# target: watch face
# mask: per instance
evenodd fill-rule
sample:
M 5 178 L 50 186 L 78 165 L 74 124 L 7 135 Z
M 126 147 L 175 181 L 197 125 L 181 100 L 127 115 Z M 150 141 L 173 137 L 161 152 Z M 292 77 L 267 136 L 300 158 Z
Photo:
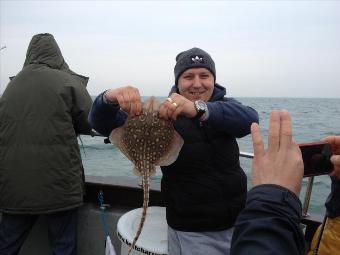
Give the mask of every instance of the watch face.
M 195 106 L 197 113 L 196 118 L 200 118 L 207 110 L 207 106 L 205 102 L 202 100 L 197 100 L 199 101 L 195 101 Z
M 204 101 L 199 101 L 198 100 L 197 105 L 199 109 L 200 110 L 201 110 L 205 111 L 206 109 L 206 105 Z

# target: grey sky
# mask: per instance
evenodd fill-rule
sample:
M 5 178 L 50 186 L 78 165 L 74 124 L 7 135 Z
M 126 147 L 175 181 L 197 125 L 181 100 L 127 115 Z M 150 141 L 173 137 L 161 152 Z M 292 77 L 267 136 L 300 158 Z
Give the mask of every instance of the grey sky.
M 340 2 L 336 1 L 208 1 L 163 2 L 149 1 L 73 1 L 0 1 L 0 46 L 7 46 L 0 54 L 1 94 L 8 82 L 8 77 L 17 74 L 22 67 L 29 42 L 33 34 L 47 32 L 54 35 L 69 66 L 76 72 L 90 77 L 88 88 L 90 94 L 95 95 L 106 89 L 131 84 L 140 88 L 142 95 L 166 96 L 173 82 L 173 70 L 176 55 L 181 51 L 194 47 L 199 47 L 209 52 L 215 61 L 217 72 L 217 82 L 226 87 L 229 95 L 236 97 L 333 97 L 340 98 Z

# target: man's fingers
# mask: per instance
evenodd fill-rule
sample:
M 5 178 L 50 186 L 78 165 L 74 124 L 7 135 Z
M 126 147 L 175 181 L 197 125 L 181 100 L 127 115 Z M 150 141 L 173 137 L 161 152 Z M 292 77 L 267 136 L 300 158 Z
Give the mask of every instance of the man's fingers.
M 278 110 L 273 110 L 271 113 L 270 117 L 268 139 L 268 151 L 269 153 L 273 152 L 277 152 L 279 148 L 280 140 L 280 114 Z
M 177 108 L 178 107 L 172 104 L 174 103 L 169 103 L 168 106 L 167 111 L 167 115 L 168 119 L 172 119 L 172 117 Z
M 134 89 L 130 91 L 128 95 L 129 96 L 130 108 L 130 112 L 132 116 L 135 116 L 140 114 L 142 106 L 141 103 L 141 101 L 139 93 L 137 89 Z
M 117 99 L 118 103 L 122 109 L 126 111 L 126 104 L 124 100 L 123 94 L 119 93 L 117 95 Z
M 167 120 L 171 119 L 171 118 L 173 114 L 176 109 L 174 105 L 173 105 L 168 100 L 161 104 L 161 105 L 159 109 L 159 114 L 160 118 Z
M 280 129 L 280 147 L 286 148 L 289 147 L 292 143 L 292 123 L 290 115 L 287 110 L 281 110 L 280 115 L 280 124 L 281 122 Z
M 131 101 L 130 96 L 128 92 L 127 92 L 123 94 L 123 102 L 125 110 L 129 113 L 127 114 L 131 114 Z
M 142 110 L 142 106 L 141 97 L 138 89 L 135 89 L 135 94 L 134 92 L 135 96 L 134 94 L 136 105 L 135 104 L 136 109 L 136 114 L 138 115 L 140 114 Z
M 322 139 L 322 141 L 327 142 L 327 143 L 331 144 L 333 154 L 340 154 L 340 136 L 329 136 L 327 137 Z
M 118 91 L 117 92 L 117 100 L 122 110 L 123 110 L 132 116 L 139 115 L 142 110 L 142 104 L 140 96 L 139 91 L 138 89 L 132 86 L 127 86 L 116 90 Z
M 330 159 L 334 166 L 334 170 L 330 173 L 331 176 L 335 176 L 336 177 L 340 180 L 340 155 L 333 155 Z
M 137 115 L 137 101 L 134 97 L 130 95 L 130 102 L 129 100 L 130 104 L 130 114 L 133 116 Z
M 167 108 L 163 102 L 160 106 L 159 111 L 159 117 L 163 119 L 168 119 L 167 114 Z
M 257 123 L 253 123 L 251 126 L 251 131 L 252 139 L 253 143 L 254 157 L 261 156 L 263 156 L 265 153 L 263 141 L 260 129 L 258 124 Z
M 339 168 L 340 168 L 340 155 L 332 155 L 330 159 L 336 169 L 336 167 Z
M 329 143 L 331 143 L 329 144 L 340 146 L 340 136 L 329 136 L 324 138 L 321 140 Z
M 182 106 L 178 105 L 175 110 L 172 114 L 171 118 L 172 120 L 176 120 L 178 115 L 182 112 Z

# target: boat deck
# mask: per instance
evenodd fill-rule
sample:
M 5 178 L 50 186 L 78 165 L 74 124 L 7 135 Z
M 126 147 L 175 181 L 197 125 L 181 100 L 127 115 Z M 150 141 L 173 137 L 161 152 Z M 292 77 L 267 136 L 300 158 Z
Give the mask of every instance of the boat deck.
M 86 195 L 84 199 L 85 203 L 79 210 L 78 235 L 78 254 L 84 255 L 105 254 L 105 232 L 102 224 L 101 215 L 103 213 L 98 204 L 98 195 L 101 190 L 104 194 L 104 202 L 108 205 L 105 210 L 107 222 L 110 231 L 110 235 L 117 254 L 120 254 L 120 249 L 121 245 L 116 234 L 116 226 L 121 215 L 130 210 L 142 206 L 143 196 L 143 192 L 136 180 L 125 178 L 86 176 Z M 46 220 L 42 216 L 35 225 L 32 230 L 20 252 L 19 255 L 52 255 L 48 242 Z M 306 241 L 308 245 L 317 227 L 322 221 L 322 216 L 318 215 L 312 215 L 303 219 L 302 223 L 306 225 Z M 151 184 L 150 195 L 150 202 L 149 206 L 163 206 L 161 197 L 159 184 Z

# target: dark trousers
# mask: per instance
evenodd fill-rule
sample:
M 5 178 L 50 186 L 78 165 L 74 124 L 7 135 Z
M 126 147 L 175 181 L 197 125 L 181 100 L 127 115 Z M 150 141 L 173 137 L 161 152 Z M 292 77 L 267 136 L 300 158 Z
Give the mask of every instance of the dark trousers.
M 48 236 L 53 255 L 76 255 L 77 251 L 76 249 L 77 243 L 77 209 L 70 210 L 52 214 L 46 214 L 48 230 Z M 2 220 L 0 223 L 0 255 L 16 255 L 19 251 L 33 226 L 40 215 L 30 215 L 12 214 L 2 213 Z

